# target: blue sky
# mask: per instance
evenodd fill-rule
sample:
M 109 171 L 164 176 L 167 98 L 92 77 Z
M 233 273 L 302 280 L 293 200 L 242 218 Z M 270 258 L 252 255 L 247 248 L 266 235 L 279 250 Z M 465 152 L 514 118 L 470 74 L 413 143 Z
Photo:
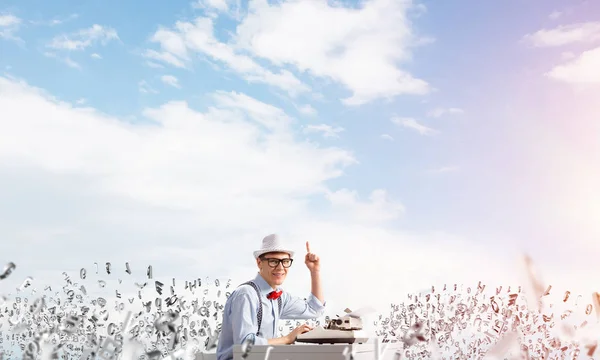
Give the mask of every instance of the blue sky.
M 32 233 L 84 262 L 101 255 L 83 254 L 102 236 L 128 240 L 130 250 L 144 244 L 160 254 L 159 239 L 169 238 L 176 249 L 205 253 L 216 247 L 198 239 L 223 238 L 252 250 L 267 233 L 282 231 L 301 244 L 303 235 L 323 244 L 322 253 L 333 262 L 342 240 L 363 247 L 365 237 L 398 251 L 430 251 L 443 260 L 446 246 L 468 259 L 492 252 L 490 278 L 501 279 L 506 260 L 521 250 L 537 254 L 548 271 L 564 255 L 592 257 L 598 251 L 596 218 L 600 196 L 594 185 L 600 179 L 597 110 L 593 97 L 600 80 L 590 61 L 598 61 L 599 44 L 598 4 L 590 1 L 419 2 L 408 10 L 399 3 L 365 1 L 387 7 L 387 11 L 370 10 L 381 23 L 360 12 L 361 6 L 347 1 L 333 9 L 305 0 L 302 13 L 292 1 L 258 7 L 249 20 L 247 3 L 171 1 L 142 6 L 139 2 L 95 1 L 1 2 L 0 65 L 7 79 L 1 92 L 4 132 L 17 141 L 0 149 L 0 170 L 6 175 L 0 211 L 11 223 L 0 236 L 15 240 Z M 230 95 L 217 101 L 226 111 L 241 110 L 240 120 L 227 120 L 229 115 L 205 115 L 241 126 L 217 134 L 246 134 L 223 139 L 224 148 L 199 146 L 199 142 L 220 139 L 201 136 L 215 129 L 196 129 L 192 115 L 178 108 L 159 113 L 166 131 L 138 143 L 145 133 L 129 138 L 106 125 L 112 121 L 144 127 L 149 122 L 143 111 L 174 101 L 185 101 L 191 110 L 205 114 L 214 105 L 217 90 Z M 294 120 L 264 156 L 237 163 L 239 152 L 263 148 L 248 139 L 264 129 L 245 117 L 256 107 L 231 94 L 243 94 L 262 103 L 258 118 L 281 122 L 277 107 Z M 27 104 L 34 96 L 30 87 L 39 88 L 75 108 L 88 107 L 98 112 L 62 124 L 44 123 Z M 181 31 L 173 30 L 177 21 L 186 22 L 194 32 L 183 43 L 189 58 L 185 69 L 149 55 L 152 50 L 177 55 L 166 39 L 151 41 L 160 31 L 183 40 Z M 195 219 L 211 218 L 211 207 L 234 195 L 249 199 L 215 214 L 231 214 L 231 220 L 209 224 Z M 277 167 L 289 174 L 263 188 L 260 177 L 247 180 L 248 176 Z M 341 233 L 339 242 L 327 235 L 350 224 L 362 227 L 353 240 Z M 235 269 L 216 267 L 210 276 L 242 276 L 252 262 Z M 371 191 L 384 188 L 388 197 L 381 203 L 368 201 Z M 267 77 L 285 69 L 299 84 Z M 390 81 L 397 70 L 423 83 Z M 186 191 L 214 191 L 214 197 L 186 198 Z M 208 36 L 207 19 L 213 20 L 215 41 L 197 45 Z M 131 182 L 153 180 L 150 188 L 132 192 Z M 559 66 L 570 66 L 559 79 L 544 75 Z M 140 255 L 140 263 L 152 258 L 169 268 L 172 259 Z M 312 50 L 291 61 L 288 54 L 304 46 Z M 2 246 L 2 252 L 29 262 L 21 252 Z M 443 281 L 438 266 L 423 281 Z M 341 100 L 359 93 L 360 104 L 347 105 Z M 149 234 L 143 224 L 157 220 L 157 233 Z M 463 269 L 446 276 L 468 279 L 469 270 Z M 311 154 L 302 144 L 307 139 L 320 148 Z M 227 228 L 245 216 L 252 220 L 239 228 Z M 56 129 L 51 135 L 26 133 L 36 129 Z M 16 92 L 14 79 L 21 79 L 29 86 Z M 64 49 L 77 40 L 86 46 L 79 50 Z M 231 64 L 214 56 L 234 53 Z M 268 208 L 262 216 L 251 214 L 258 205 Z M 314 27 L 314 18 L 330 25 L 329 29 Z M 293 9 L 286 21 L 276 21 L 286 9 Z M 351 56 L 339 50 L 349 46 L 359 50 Z M 286 31 L 296 36 L 287 41 L 277 34 Z M 369 41 L 359 41 L 363 33 L 377 34 Z M 66 119 L 76 112 L 72 108 L 59 117 Z M 596 56 L 579 62 L 587 50 Z M 270 187 L 281 188 L 277 195 L 268 194 Z M 202 184 L 202 168 L 211 184 Z M 212 188 L 221 182 L 229 184 L 230 188 Z M 340 190 L 357 191 L 355 199 Z M 398 279 L 408 288 L 421 286 Z M 47 263 L 41 262 L 35 271 L 43 272 Z M 115 251 L 105 256 L 132 256 Z M 306 131 L 309 127 L 337 132 Z M 342 7 L 356 7 L 354 16 Z M 334 19 L 349 22 L 337 28 Z M 203 272 L 203 265 L 185 265 Z M 16 131 L 12 123 L 27 124 Z M 223 153 L 230 159 L 219 166 Z M 578 238 L 567 245 L 558 245 L 571 238 Z M 367 19 L 362 28 L 356 17 Z M 332 168 L 343 172 L 325 175 Z M 588 82 L 580 84 L 583 71 Z M 39 200 L 27 197 L 35 191 Z M 228 4 L 222 11 L 215 4 Z M 202 26 L 193 22 L 202 17 Z

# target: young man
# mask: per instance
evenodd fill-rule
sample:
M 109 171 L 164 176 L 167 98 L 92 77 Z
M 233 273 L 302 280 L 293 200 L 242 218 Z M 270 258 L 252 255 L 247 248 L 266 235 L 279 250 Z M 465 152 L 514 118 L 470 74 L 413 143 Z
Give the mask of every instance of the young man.
M 261 248 L 253 253 L 255 257 L 259 271 L 255 279 L 241 285 L 233 292 L 227 300 L 224 309 L 222 327 L 217 349 L 217 360 L 233 360 L 233 348 L 235 344 L 241 344 L 250 336 L 254 338 L 254 345 L 266 345 L 291 344 L 295 342 L 297 336 L 313 329 L 307 325 L 301 325 L 285 336 L 277 337 L 278 320 L 283 319 L 313 319 L 323 315 L 325 308 L 325 301 L 322 293 L 320 277 L 320 261 L 318 256 L 310 252 L 310 246 L 306 241 L 306 250 L 305 263 L 311 273 L 311 293 L 307 300 L 292 295 L 280 289 L 293 262 L 294 252 L 285 247 L 277 235 L 271 234 L 263 239 Z

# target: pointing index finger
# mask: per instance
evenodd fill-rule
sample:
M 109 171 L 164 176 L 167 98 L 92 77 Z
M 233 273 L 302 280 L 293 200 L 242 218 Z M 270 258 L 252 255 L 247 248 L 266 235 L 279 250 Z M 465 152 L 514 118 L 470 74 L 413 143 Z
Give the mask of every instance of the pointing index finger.
M 307 253 L 310 253 L 310 246 L 308 240 L 306 243 L 306 247 Z

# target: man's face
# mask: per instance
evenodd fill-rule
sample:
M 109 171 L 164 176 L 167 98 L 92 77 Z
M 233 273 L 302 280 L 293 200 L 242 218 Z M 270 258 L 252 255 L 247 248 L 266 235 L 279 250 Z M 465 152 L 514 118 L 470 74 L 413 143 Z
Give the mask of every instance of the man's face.
M 292 263 L 289 254 L 285 253 L 273 252 L 264 254 L 256 260 L 263 278 L 273 287 L 283 284 L 289 269 Z

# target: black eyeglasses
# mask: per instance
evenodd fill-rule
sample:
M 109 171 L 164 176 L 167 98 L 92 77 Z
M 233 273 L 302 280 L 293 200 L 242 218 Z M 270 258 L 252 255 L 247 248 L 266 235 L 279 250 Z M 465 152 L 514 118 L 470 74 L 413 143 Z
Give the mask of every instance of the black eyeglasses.
M 274 268 L 278 267 L 280 263 L 282 264 L 284 268 L 288 268 L 292 265 L 293 259 L 288 258 L 284 259 L 268 258 L 260 258 L 263 260 L 268 261 L 268 265 L 272 268 Z

